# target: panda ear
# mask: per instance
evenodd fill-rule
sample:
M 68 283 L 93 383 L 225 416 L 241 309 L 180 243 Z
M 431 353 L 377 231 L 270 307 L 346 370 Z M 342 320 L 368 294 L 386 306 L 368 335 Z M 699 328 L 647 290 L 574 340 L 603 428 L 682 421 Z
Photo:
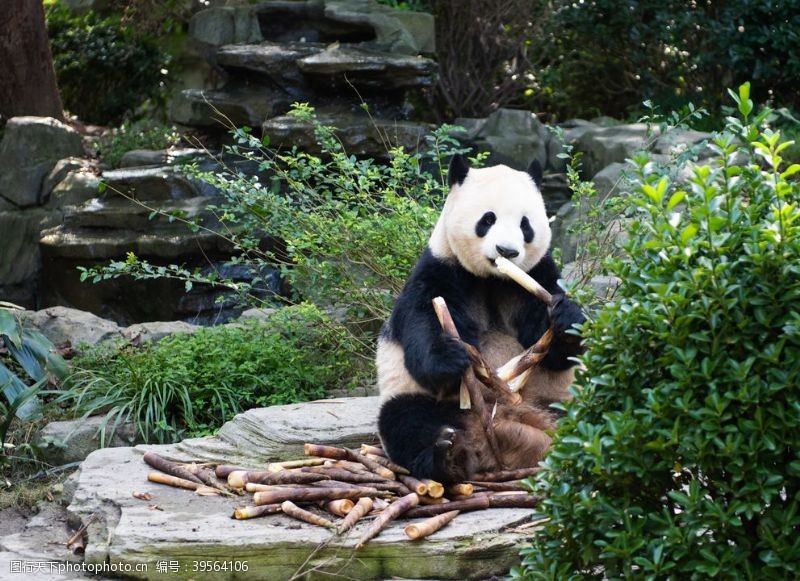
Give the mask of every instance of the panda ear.
M 465 157 L 460 154 L 456 154 L 451 159 L 448 170 L 448 183 L 451 187 L 456 184 L 461 185 L 464 181 L 470 168 L 468 161 Z
M 543 172 L 542 167 L 538 160 L 535 159 L 531 162 L 526 171 L 532 178 L 537 188 L 541 189 L 542 185 L 543 177 Z

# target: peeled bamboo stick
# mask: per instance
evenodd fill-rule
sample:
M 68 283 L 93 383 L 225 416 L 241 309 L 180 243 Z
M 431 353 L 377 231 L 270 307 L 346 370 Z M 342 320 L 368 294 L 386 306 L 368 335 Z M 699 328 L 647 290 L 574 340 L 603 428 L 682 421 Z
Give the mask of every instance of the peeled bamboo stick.
M 281 504 L 266 504 L 259 506 L 251 506 L 239 507 L 234 510 L 233 517 L 238 520 L 242 520 L 254 518 L 276 513 L 281 512 Z
M 364 516 L 372 510 L 373 502 L 371 498 L 365 497 L 361 497 L 357 502 L 353 508 L 341 522 L 337 529 L 337 533 L 340 535 L 348 531 Z
M 413 477 L 413 476 L 398 474 L 397 476 L 398 480 L 404 484 L 408 488 L 419 495 L 423 495 L 427 494 L 428 490 L 427 484 Z
M 289 500 L 285 500 L 281 505 L 281 509 L 283 513 L 296 519 L 312 524 L 328 528 L 336 528 L 336 525 L 330 520 L 299 507 Z
M 430 518 L 420 523 L 414 523 L 407 525 L 404 529 L 405 534 L 412 540 L 416 540 L 430 535 L 442 528 L 461 513 L 457 510 L 453 510 Z
M 354 502 L 350 499 L 341 499 L 337 500 L 329 501 L 324 504 L 324 508 L 329 512 L 337 516 L 344 517 L 354 508 Z
M 142 459 L 149 465 L 164 473 L 199 484 L 204 484 L 202 480 L 193 474 L 186 468 L 179 464 L 166 459 L 152 452 L 146 452 Z
M 233 488 L 244 488 L 248 482 L 260 484 L 308 484 L 322 480 L 330 479 L 329 475 L 314 473 L 298 472 L 286 470 L 278 472 L 260 471 L 255 472 L 243 471 L 234 471 L 229 474 L 227 481 L 229 486 Z
M 402 474 L 409 475 L 411 471 L 393 462 L 384 456 L 382 456 L 371 454 L 364 454 L 364 457 L 377 463 L 381 465 L 396 474 Z
M 305 458 L 303 459 L 286 461 L 270 463 L 267 468 L 268 471 L 274 472 L 308 466 L 315 466 L 323 464 L 325 460 L 321 458 Z
M 381 456 L 386 457 L 386 454 L 382 447 L 379 447 L 366 444 L 362 444 L 360 449 L 361 453 L 365 455 L 372 454 L 377 456 Z
M 468 496 L 472 495 L 474 491 L 474 485 L 465 482 L 451 485 L 446 488 L 447 493 L 451 495 L 455 495 Z
M 472 403 L 483 427 L 490 449 L 498 466 L 504 467 L 498 443 L 494 431 L 491 413 L 486 405 L 482 395 L 479 383 L 471 366 L 464 373 L 462 384 L 466 385 Z M 433 307 L 445 333 L 458 339 L 459 335 L 445 301 L 442 297 L 434 297 L 433 302 Z
M 391 494 L 383 491 L 371 490 L 364 488 L 347 488 L 343 489 L 323 488 L 286 488 L 282 489 L 262 492 L 256 492 L 254 495 L 254 503 L 257 505 L 279 503 L 288 500 L 303 502 L 308 502 L 320 500 L 333 500 L 345 498 L 358 498 L 364 496 L 385 496 Z
M 433 498 L 438 498 L 444 496 L 444 486 L 440 483 L 434 480 L 430 479 L 423 479 L 421 482 L 425 484 L 428 490 L 427 495 Z
M 460 335 L 450 314 L 443 297 L 435 297 L 433 300 L 433 307 L 438 320 L 445 334 L 451 337 L 460 338 Z M 473 394 L 466 380 L 468 371 L 462 379 L 459 393 L 460 409 L 472 409 L 472 404 Z
M 361 537 L 355 547 L 356 549 L 360 548 L 370 540 L 379 534 L 387 524 L 418 504 L 419 498 L 416 493 L 412 493 L 399 499 L 391 504 L 384 510 L 379 515 L 370 525 Z
M 472 345 L 462 342 L 469 354 L 473 370 L 477 379 L 490 390 L 496 397 L 505 402 L 515 405 L 521 403 L 522 398 L 519 394 L 512 390 L 506 382 L 498 376 L 498 373 L 487 364 L 479 350 Z
M 546 304 L 549 305 L 553 302 L 553 296 L 533 278 L 511 261 L 503 257 L 496 257 L 495 262 L 498 271 L 512 279 Z
M 482 495 L 475 495 L 465 500 L 453 501 L 446 503 L 416 507 L 405 514 L 406 518 L 415 518 L 436 516 L 443 513 L 456 510 L 463 511 L 483 510 L 490 507 L 490 501 L 488 496 Z
M 525 383 L 530 375 L 531 369 L 540 363 L 546 356 L 549 350 L 553 337 L 552 329 L 548 329 L 536 343 L 517 356 L 511 359 L 497 370 L 497 375 L 500 380 L 506 382 L 508 386 L 513 392 L 517 392 Z
M 148 481 L 152 482 L 189 490 L 196 490 L 201 486 L 205 486 L 201 483 L 198 483 L 188 480 L 159 472 L 151 471 L 147 476 Z
M 541 467 L 530 467 L 526 468 L 523 468 L 511 470 L 504 470 L 493 472 L 480 473 L 474 474 L 472 479 L 473 481 L 492 482 L 504 482 L 524 479 L 541 471 Z

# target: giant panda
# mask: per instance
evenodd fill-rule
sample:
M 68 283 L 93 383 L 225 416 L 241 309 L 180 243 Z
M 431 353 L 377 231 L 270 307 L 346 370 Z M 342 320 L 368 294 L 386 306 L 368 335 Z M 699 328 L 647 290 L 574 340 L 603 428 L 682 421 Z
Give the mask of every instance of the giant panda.
M 555 419 L 548 404 L 567 398 L 576 357 L 581 351 L 580 336 L 566 331 L 585 320 L 581 310 L 558 286 L 559 271 L 549 253 L 551 233 L 541 192 L 542 169 L 536 161 L 524 172 L 502 165 L 471 169 L 464 156 L 453 156 L 448 169 L 449 193 L 426 248 L 405 285 L 379 335 L 376 362 L 381 404 L 378 421 L 379 433 L 384 449 L 393 461 L 408 468 L 417 477 L 452 482 L 467 478 L 478 472 L 497 469 L 475 413 L 460 409 L 458 394 L 463 373 L 471 362 L 463 345 L 443 334 L 432 306 L 433 297 L 443 296 L 462 340 L 478 348 L 495 369 L 535 343 L 552 324 L 555 334 L 548 354 L 522 388 L 523 404 L 495 408 L 494 427 L 505 467 L 535 466 L 547 449 Z M 527 272 L 556 297 L 550 308 L 499 272 L 493 262 L 498 255 L 507 258 Z

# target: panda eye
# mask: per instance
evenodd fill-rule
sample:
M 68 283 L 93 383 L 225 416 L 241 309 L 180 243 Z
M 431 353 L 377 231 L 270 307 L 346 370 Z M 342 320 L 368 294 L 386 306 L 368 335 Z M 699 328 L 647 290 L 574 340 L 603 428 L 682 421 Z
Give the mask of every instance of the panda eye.
M 491 211 L 485 213 L 476 224 L 476 235 L 479 237 L 484 237 L 488 232 L 492 225 L 494 225 L 496 221 L 496 215 Z
M 534 232 L 527 217 L 523 217 L 521 221 L 520 225 L 524 238 L 525 244 L 532 242 L 534 236 Z

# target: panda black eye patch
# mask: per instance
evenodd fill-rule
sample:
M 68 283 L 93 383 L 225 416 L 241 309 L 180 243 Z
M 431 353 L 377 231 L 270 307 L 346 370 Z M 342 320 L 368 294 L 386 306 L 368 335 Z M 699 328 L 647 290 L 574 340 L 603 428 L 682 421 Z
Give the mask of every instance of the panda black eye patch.
M 484 237 L 488 232 L 492 225 L 494 225 L 496 221 L 496 215 L 491 211 L 483 214 L 483 215 L 477 223 L 475 229 L 477 237 Z
M 525 243 L 531 243 L 534 237 L 534 232 L 532 227 L 527 217 L 523 217 L 521 221 L 520 225 L 524 238 Z

